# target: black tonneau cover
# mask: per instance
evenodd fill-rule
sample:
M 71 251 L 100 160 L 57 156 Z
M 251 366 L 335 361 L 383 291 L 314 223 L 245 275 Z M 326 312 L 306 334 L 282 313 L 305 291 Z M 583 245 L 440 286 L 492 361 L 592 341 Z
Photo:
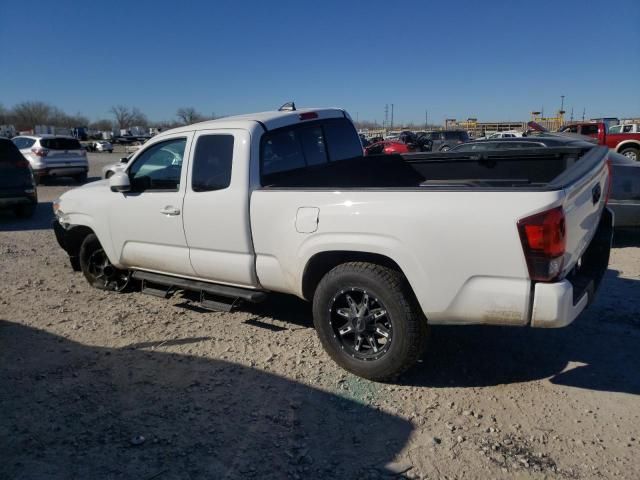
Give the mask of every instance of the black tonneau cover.
M 460 189 L 481 188 L 493 190 L 558 190 L 582 177 L 605 157 L 608 151 L 605 147 L 587 146 L 565 146 L 561 147 L 469 152 L 424 153 L 400 155 L 376 155 L 356 158 L 264 176 L 262 182 L 264 188 L 360 188 Z

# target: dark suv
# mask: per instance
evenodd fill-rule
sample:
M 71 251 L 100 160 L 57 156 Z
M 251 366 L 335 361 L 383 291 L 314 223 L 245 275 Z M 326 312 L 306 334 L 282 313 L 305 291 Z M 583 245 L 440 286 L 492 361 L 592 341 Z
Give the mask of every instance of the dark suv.
M 18 149 L 10 139 L 0 137 L 0 209 L 8 208 L 15 211 L 18 216 L 22 218 L 32 217 L 37 203 L 37 196 L 34 178 L 29 162 L 25 159 Z
M 445 130 L 443 131 L 433 131 L 424 133 L 418 138 L 425 138 L 432 141 L 432 151 L 447 151 L 455 146 L 469 141 L 470 140 L 467 132 L 462 130 Z

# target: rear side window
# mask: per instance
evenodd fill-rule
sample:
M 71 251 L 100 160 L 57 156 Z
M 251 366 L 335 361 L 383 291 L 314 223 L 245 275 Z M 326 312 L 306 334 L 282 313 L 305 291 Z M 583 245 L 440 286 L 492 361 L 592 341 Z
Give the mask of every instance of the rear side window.
M 346 119 L 337 119 L 325 123 L 324 127 L 329 154 L 330 161 L 338 161 L 358 157 L 363 155 L 362 146 L 359 141 L 352 124 Z
M 362 145 L 353 125 L 346 119 L 329 119 L 310 124 L 298 125 L 266 133 L 263 137 L 261 151 L 261 177 L 281 173 L 363 156 Z
M 223 134 L 218 134 L 214 135 L 203 135 L 198 138 L 195 150 L 192 177 L 192 189 L 196 192 L 205 192 L 226 189 L 230 184 L 232 167 L 234 140 L 233 135 Z
M 595 125 L 583 125 L 581 128 L 581 134 L 584 135 L 597 135 L 598 133 L 598 125 L 593 124 Z
M 42 147 L 51 150 L 79 150 L 82 148 L 78 140 L 74 139 L 66 138 L 48 138 L 44 139 L 40 139 L 40 143 Z
M 0 139 L 0 164 L 16 164 L 25 160 L 21 153 L 12 141 L 4 139 Z
M 35 142 L 35 140 L 33 139 L 28 138 L 24 137 L 17 137 L 13 139 L 12 140 L 12 141 L 17 148 L 22 150 L 23 149 L 31 148 Z

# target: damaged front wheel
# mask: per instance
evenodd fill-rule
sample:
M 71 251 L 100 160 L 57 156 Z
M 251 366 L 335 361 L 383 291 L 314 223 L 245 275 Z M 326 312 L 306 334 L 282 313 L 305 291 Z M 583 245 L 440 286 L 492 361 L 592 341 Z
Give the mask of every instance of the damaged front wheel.
M 79 258 L 81 270 L 89 283 L 96 288 L 103 290 L 121 292 L 128 286 L 131 277 L 129 271 L 119 269 L 112 265 L 95 234 L 90 234 L 84 240 L 81 246 Z

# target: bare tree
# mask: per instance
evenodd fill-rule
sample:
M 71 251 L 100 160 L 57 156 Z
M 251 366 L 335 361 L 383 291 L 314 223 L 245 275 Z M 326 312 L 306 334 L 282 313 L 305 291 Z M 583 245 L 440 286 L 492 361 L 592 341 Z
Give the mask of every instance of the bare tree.
M 133 107 L 130 112 L 130 126 L 141 126 L 146 127 L 149 123 L 149 122 L 145 114 L 138 109 L 139 108 Z
M 111 107 L 110 112 L 114 117 L 117 128 L 124 129 L 134 126 L 145 126 L 149 123 L 145 114 L 135 107 L 131 108 L 121 105 Z
M 180 121 L 186 125 L 201 121 L 205 118 L 192 107 L 182 107 L 177 110 L 176 115 Z
M 21 102 L 13 107 L 11 116 L 13 122 L 18 130 L 26 130 L 33 129 L 37 125 L 48 124 L 50 121 L 55 108 L 50 105 L 40 101 Z
M 131 124 L 131 113 L 129 108 L 125 106 L 121 105 L 117 105 L 110 108 L 110 113 L 115 117 L 115 121 L 117 128 L 123 129 L 128 128 Z

